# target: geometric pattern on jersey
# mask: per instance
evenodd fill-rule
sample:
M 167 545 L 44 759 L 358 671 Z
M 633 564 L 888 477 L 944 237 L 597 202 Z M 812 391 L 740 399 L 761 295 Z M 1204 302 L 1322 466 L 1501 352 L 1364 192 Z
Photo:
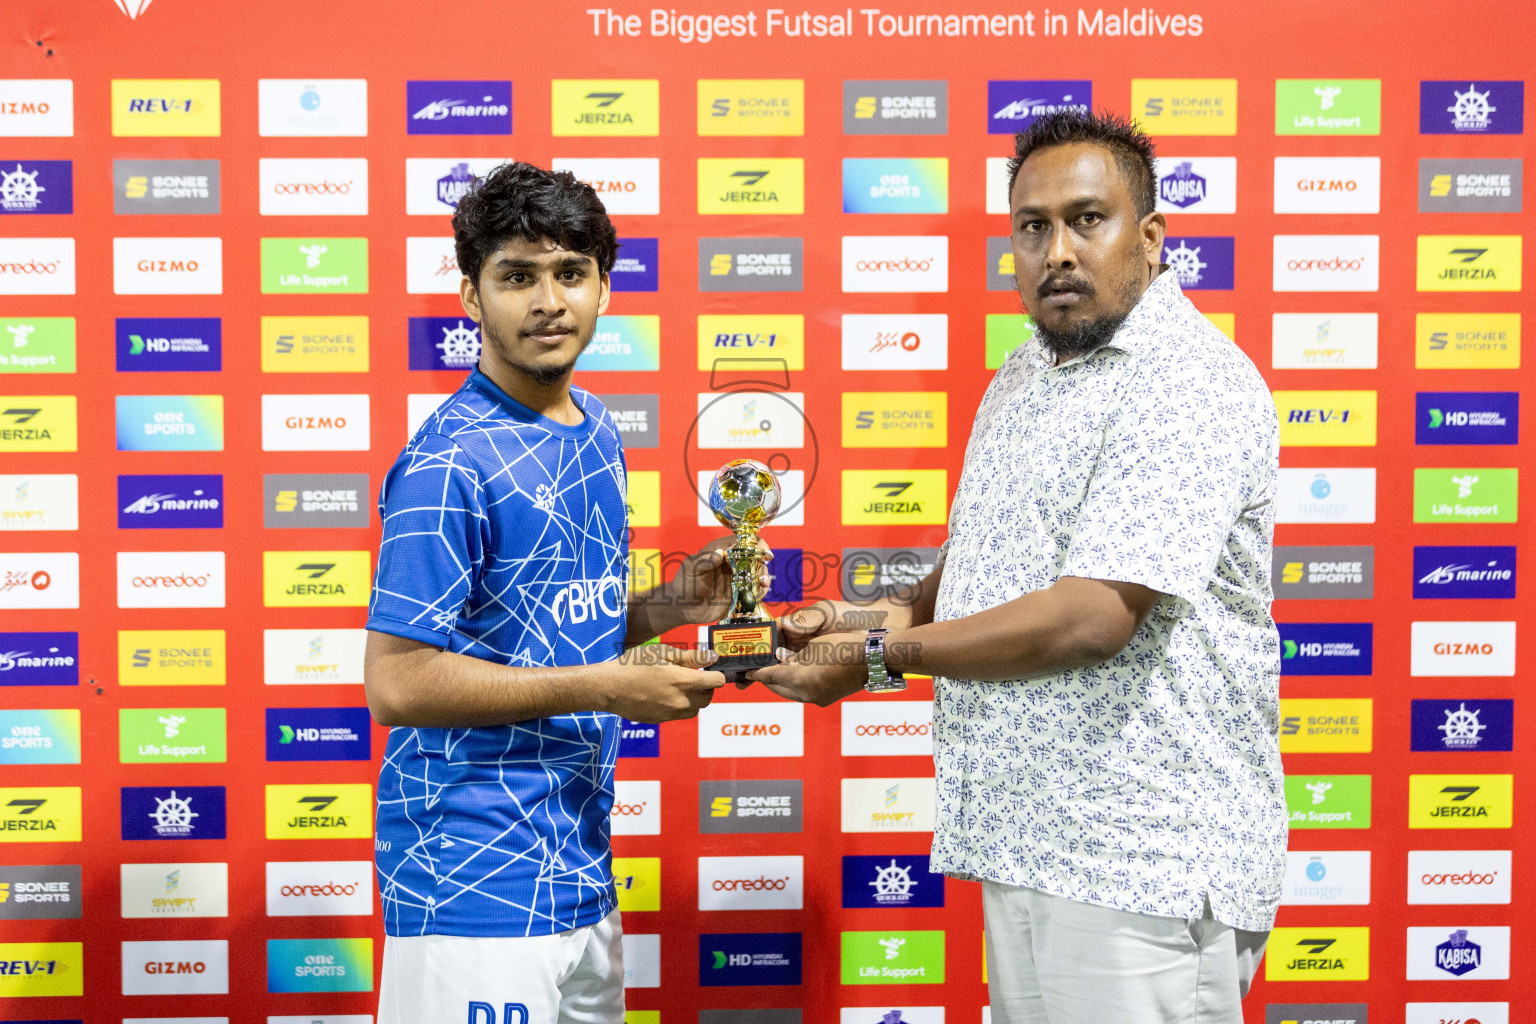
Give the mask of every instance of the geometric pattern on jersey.
M 579 388 L 570 392 L 586 416 L 578 426 L 562 425 L 519 404 L 477 370 L 423 424 L 386 476 L 379 495 L 383 532 L 367 627 L 507 666 L 560 666 L 598 663 L 616 659 L 625 635 L 628 559 L 625 463 L 617 430 L 600 401 Z M 617 716 L 584 711 L 490 728 L 455 729 L 396 727 L 390 731 L 378 787 L 376 862 L 387 935 L 529 936 L 559 933 L 599 922 L 616 907 L 608 830 L 618 738 Z

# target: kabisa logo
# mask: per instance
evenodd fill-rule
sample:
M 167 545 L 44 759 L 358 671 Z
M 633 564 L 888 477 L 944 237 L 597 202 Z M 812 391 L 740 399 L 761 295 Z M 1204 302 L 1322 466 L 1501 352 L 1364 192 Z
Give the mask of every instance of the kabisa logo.
M 220 208 L 220 160 L 155 160 L 122 159 L 113 161 L 114 214 L 219 214 Z
M 928 855 L 898 856 L 889 855 L 867 856 L 846 856 L 842 856 L 842 907 L 847 908 L 875 908 L 944 907 L 944 875 L 930 872 Z
M 1512 827 L 1513 776 L 1508 774 L 1481 774 L 1477 775 L 1409 775 L 1409 828 L 1503 829 Z
M 406 158 L 406 214 L 414 215 L 451 216 L 464 196 L 473 188 L 476 182 L 488 174 L 504 161 L 492 158 L 445 157 L 441 158 Z
M 1160 177 L 1158 185 L 1158 194 L 1161 201 L 1182 210 L 1204 201 L 1207 197 L 1205 176 L 1193 172 L 1193 161 L 1184 161 L 1174 165 L 1172 171 Z
M 1265 958 L 1265 977 L 1267 981 L 1315 981 L 1332 980 L 1353 981 L 1366 980 L 1369 976 L 1369 927 L 1343 927 L 1307 928 L 1281 927 L 1272 930 L 1268 952 Z
M 1514 444 L 1518 442 L 1519 418 L 1519 396 L 1517 392 L 1417 392 L 1416 444 Z
M 699 934 L 699 985 L 705 987 L 752 985 L 800 985 L 802 981 L 802 933 L 779 933 L 757 932 L 734 934 Z
M 269 993 L 306 992 L 373 992 L 373 940 L 369 938 L 321 938 L 317 939 L 267 939 L 267 989 Z
M 366 708 L 268 708 L 266 712 L 266 761 L 368 761 L 371 757 L 371 720 Z
M 659 757 L 659 725 L 655 724 L 634 722 L 620 717 L 620 732 L 619 757 L 623 758 L 646 757 Z
M 510 135 L 512 131 L 512 81 L 413 81 L 406 82 L 407 134 L 454 135 Z
M 362 607 L 367 605 L 370 593 L 371 555 L 369 551 L 332 550 L 328 551 L 263 551 L 263 599 L 265 607 Z
M 659 286 L 659 240 L 655 238 L 621 238 L 615 264 L 610 273 L 610 287 L 613 292 L 656 292 Z
M 697 213 L 702 214 L 748 214 L 757 213 L 804 214 L 804 158 L 701 158 L 697 165 Z
M 799 780 L 737 780 L 733 781 L 699 781 L 699 831 L 705 834 L 728 833 L 800 833 L 803 826 L 803 783 Z
M 1372 648 L 1373 624 L 1367 623 L 1279 623 L 1278 627 L 1281 643 L 1281 671 L 1283 675 L 1370 675 L 1372 671 Z
M 118 529 L 161 528 L 219 528 L 223 526 L 223 479 L 221 475 L 121 475 L 117 477 Z
M 116 367 L 119 372 L 216 372 L 222 369 L 222 326 L 220 318 L 120 318 L 115 323 Z
M 1085 80 L 1041 80 L 1007 81 L 994 80 L 988 82 L 988 134 L 1014 134 L 1028 128 L 1036 118 L 1045 114 L 1065 111 L 1085 113 L 1092 108 L 1092 82 Z
M 1451 81 L 1422 81 L 1420 85 L 1420 134 L 1523 134 L 1524 81 L 1455 80 Z
M 259 79 L 258 84 L 259 106 L 259 134 L 263 137 L 304 136 L 367 136 L 367 81 L 363 79 Z
M 551 134 L 556 137 L 587 136 L 655 136 L 659 134 L 659 81 L 655 79 L 597 80 L 554 79 L 551 84 Z
M 1131 101 L 1132 114 L 1148 134 L 1176 136 L 1215 135 L 1235 135 L 1237 127 L 1237 79 L 1133 79 Z
M 1183 290 L 1232 290 L 1234 286 L 1234 237 L 1203 237 L 1185 236 L 1181 237 L 1165 237 L 1163 259 Z
M 1412 980 L 1469 981 L 1509 979 L 1510 975 L 1510 928 L 1502 926 L 1449 927 L 1442 925 L 1434 927 L 1410 927 L 1407 931 L 1407 979 Z
M 73 181 L 71 160 L 19 161 L 0 157 L 0 214 L 68 214 L 73 212 Z
M 13 866 L 0 866 L 0 919 L 52 920 L 79 919 L 82 915 L 82 869 L 81 865 Z
M 1519 291 L 1521 287 L 1523 244 L 1520 235 L 1419 235 L 1417 245 L 1417 291 Z
M 478 364 L 482 343 L 479 325 L 475 321 L 462 317 L 410 317 L 408 323 L 409 368 L 413 370 L 442 370 L 466 372 Z
M 700 291 L 801 291 L 803 287 L 803 240 L 799 238 L 720 238 L 700 237 L 698 244 L 698 286 Z
M 221 133 L 220 81 L 216 79 L 113 79 L 111 83 L 111 115 L 112 135 L 118 137 L 218 137 Z
M 225 789 L 221 786 L 178 786 L 174 787 L 122 787 L 121 792 L 121 835 L 123 840 L 163 840 L 224 839 L 226 831 Z
M 1155 161 L 1158 184 L 1157 207 L 1161 212 L 1234 213 L 1236 209 L 1236 158 L 1216 156 L 1188 157 L 1160 157 Z
M 1519 159 L 1476 159 L 1466 158 L 1444 159 L 1420 158 L 1419 163 L 1418 188 L 1418 212 L 1520 212 L 1522 208 L 1523 186 L 1523 161 Z
M 1418 751 L 1471 752 L 1476 751 L 1509 751 L 1513 749 L 1513 701 L 1508 699 L 1476 699 L 1466 700 L 1416 699 L 1412 701 L 1411 722 L 1411 750 Z
M 1517 548 L 1510 546 L 1415 546 L 1413 557 L 1413 597 L 1437 599 L 1513 599 L 1516 595 Z
M 372 838 L 372 785 L 364 784 L 320 784 L 286 785 L 270 784 L 266 786 L 266 835 L 267 839 Z
M 945 135 L 948 128 L 948 82 L 941 80 L 843 80 L 843 134 L 848 135 Z
M 0 137 L 69 137 L 74 134 L 73 113 L 73 81 L 67 78 L 50 79 L 18 79 L 0 80 Z
M 1477 969 L 1482 966 L 1482 947 L 1476 942 L 1468 939 L 1470 929 L 1458 929 L 1451 932 L 1449 938 L 1435 947 L 1435 965 L 1438 969 L 1459 977 Z
M 28 787 L 24 788 L 0 788 L 0 842 L 80 842 L 82 837 L 81 794 L 79 787 Z
M 1366 775 L 1305 776 L 1290 775 L 1285 778 L 1285 797 L 1291 829 L 1332 828 L 1354 829 L 1371 827 L 1371 777 Z
M 0 686 L 72 686 L 79 684 L 79 669 L 78 632 L 7 632 L 0 634 Z

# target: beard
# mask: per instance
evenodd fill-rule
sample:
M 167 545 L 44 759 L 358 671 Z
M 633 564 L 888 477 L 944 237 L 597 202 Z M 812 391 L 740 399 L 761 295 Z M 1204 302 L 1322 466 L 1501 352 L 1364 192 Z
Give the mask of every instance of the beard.
M 1126 284 L 1118 298 L 1118 310 L 1072 324 L 1065 329 L 1052 329 L 1036 319 L 1035 331 L 1043 346 L 1054 358 L 1057 365 L 1091 354 L 1108 343 L 1140 299 L 1147 283 L 1133 277 Z M 1037 288 L 1037 297 L 1043 301 L 1050 294 L 1052 286 L 1066 285 L 1086 299 L 1094 299 L 1098 290 L 1086 279 L 1070 273 L 1050 277 Z M 1126 255 L 1130 258 L 1141 259 L 1139 243 L 1134 241 Z
M 523 362 L 510 355 L 508 348 L 499 332 L 489 321 L 481 324 L 484 344 L 495 348 L 507 364 L 540 387 L 550 387 L 568 378 L 573 373 L 576 361 L 574 359 L 567 363 L 549 364 L 531 364 Z M 591 338 L 582 339 L 580 351 L 584 351 Z

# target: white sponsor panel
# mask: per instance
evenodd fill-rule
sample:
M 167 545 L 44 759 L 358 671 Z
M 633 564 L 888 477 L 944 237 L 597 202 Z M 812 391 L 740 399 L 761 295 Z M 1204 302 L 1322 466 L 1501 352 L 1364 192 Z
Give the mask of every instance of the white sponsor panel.
M 195 940 L 191 941 L 124 941 L 121 945 L 122 995 L 228 994 L 228 942 L 224 940 Z
M 123 1018 L 123 1024 L 229 1024 L 230 1019 L 226 1017 L 181 1017 Z M 303 1017 L 304 1024 L 321 1024 L 321 1018 Z
M 258 134 L 263 137 L 318 136 L 339 137 L 367 136 L 367 79 L 259 79 L 258 84 Z
M 266 862 L 266 912 L 269 917 L 319 916 L 369 916 L 373 909 L 373 861 L 356 861 Z
M 458 266 L 453 237 L 432 237 L 415 236 L 407 238 L 407 292 L 411 294 L 458 294 L 463 275 Z
M 698 394 L 697 442 L 700 448 L 804 448 L 804 392 L 722 392 Z
M 659 780 L 615 780 L 615 800 L 610 816 L 610 830 L 612 835 L 659 835 L 661 831 L 661 790 Z
M 75 240 L 71 238 L 12 237 L 0 239 L 0 295 L 74 295 L 76 290 Z
M 1452 922 L 1443 926 L 1411 927 L 1407 928 L 1407 979 L 1445 981 L 1507 980 L 1510 976 L 1510 928 L 1499 926 L 1468 926 Z M 1447 966 L 1457 967 L 1462 973 L 1449 970 Z
M 1516 624 L 1512 621 L 1417 621 L 1411 623 L 1411 676 L 1455 677 L 1513 676 L 1515 671 Z
M 1509 1004 L 1505 1002 L 1431 1002 L 1431 1003 L 1406 1003 L 1405 1024 L 1478 1024 L 1509 1024 Z
M 0 609 L 62 609 L 79 607 L 79 555 L 73 552 L 48 553 L 0 553 Z
M 1228 214 L 1236 212 L 1236 158 L 1216 156 L 1193 157 L 1185 156 L 1158 156 L 1155 162 L 1155 171 L 1158 181 L 1157 211 L 1167 214 L 1190 213 L 1207 213 Z
M 788 470 L 776 474 L 781 488 L 781 512 L 773 521 L 776 525 L 789 526 L 804 525 L 804 470 Z M 719 521 L 705 502 L 715 473 L 709 470 L 700 470 L 697 476 L 697 525 L 715 528 L 721 527 Z
M 624 988 L 660 988 L 660 936 L 656 934 L 624 934 L 621 939 L 624 968 Z
M 1510 904 L 1512 895 L 1512 850 L 1430 850 L 1408 852 L 1408 904 L 1478 905 L 1483 904 Z
M 438 215 L 449 217 L 454 213 L 458 192 L 464 185 L 457 180 L 467 175 L 471 178 L 483 177 L 502 164 L 513 159 L 509 157 L 474 158 L 468 157 L 406 158 L 406 214 L 411 215 Z M 454 203 L 445 202 L 445 198 L 452 198 Z M 450 180 L 445 184 L 441 184 L 445 178 Z
M 1008 181 L 1008 169 L 1009 157 L 987 157 L 986 161 L 985 180 L 985 208 L 987 214 L 1007 216 L 1011 214 Z
M 935 817 L 935 786 L 933 777 L 905 777 L 901 778 L 842 778 L 841 783 L 841 831 L 845 833 L 864 832 L 933 832 Z
M 948 291 L 949 271 L 948 264 L 949 238 L 941 236 L 842 236 L 842 291 L 846 293 L 935 293 Z
M 261 215 L 366 215 L 368 211 L 368 162 L 366 158 L 263 158 L 259 160 L 260 210 Z
M 0 137 L 70 137 L 74 135 L 73 114 L 73 81 L 69 79 L 2 79 L 0 83 Z
M 117 604 L 119 608 L 225 608 L 225 553 L 221 551 L 149 551 L 149 552 L 117 552 Z
M 948 332 L 948 314 L 844 314 L 842 318 L 842 369 L 848 370 L 947 370 Z
M 262 447 L 264 451 L 367 451 L 370 446 L 370 396 L 366 394 L 262 394 Z
M 1378 364 L 1378 313 L 1274 313 L 1272 319 L 1272 366 L 1276 369 L 1375 369 Z
M 267 1024 L 373 1024 L 373 1015 L 365 1014 L 314 1015 L 306 1014 L 297 1016 L 289 1015 L 276 1016 L 270 1015 L 266 1018 Z
M 1379 270 L 1379 235 L 1276 235 L 1273 240 L 1272 289 L 1277 292 L 1374 292 L 1378 290 Z
M 426 394 L 416 393 L 407 395 L 407 426 L 406 437 L 407 441 L 413 437 L 423 424 L 453 393 L 436 393 Z
M 1288 851 L 1282 887 L 1281 905 L 1300 906 L 1367 905 L 1370 901 L 1371 851 Z
M 73 474 L 0 474 L 0 531 L 72 531 L 78 529 L 78 477 Z
M 222 239 L 218 237 L 114 237 L 113 243 L 114 293 L 120 295 L 222 295 Z
M 932 701 L 889 701 L 877 700 L 846 701 L 841 703 L 841 752 L 843 756 L 932 755 Z
M 734 757 L 803 757 L 804 737 L 804 704 L 783 702 L 721 702 L 702 708 L 698 716 L 698 756 L 702 758 Z
M 228 864 L 221 862 L 198 863 L 184 862 L 126 864 L 120 864 L 121 899 L 121 917 L 128 919 L 148 918 L 167 919 L 188 917 L 205 918 L 228 916 Z
M 554 158 L 551 165 L 553 171 L 568 170 L 579 180 L 592 186 L 598 193 L 609 215 L 628 214 L 660 214 L 659 158 Z
M 362 684 L 366 633 L 365 629 L 266 629 L 264 633 L 264 681 L 266 685 Z
M 1280 468 L 1277 482 L 1277 523 L 1375 523 L 1376 468 Z
M 804 865 L 802 856 L 744 856 L 740 857 L 699 857 L 698 862 L 698 910 L 746 910 L 803 909 Z
M 1276 157 L 1274 163 L 1274 212 L 1278 214 L 1374 214 L 1380 212 L 1380 157 Z
M 898 1015 L 895 1019 L 905 1024 L 945 1024 L 945 1007 L 894 1007 L 889 1004 L 882 1004 L 874 1007 L 840 1008 L 839 1024 L 880 1024 L 881 1020 L 892 1019 L 888 1015 L 894 1012 Z

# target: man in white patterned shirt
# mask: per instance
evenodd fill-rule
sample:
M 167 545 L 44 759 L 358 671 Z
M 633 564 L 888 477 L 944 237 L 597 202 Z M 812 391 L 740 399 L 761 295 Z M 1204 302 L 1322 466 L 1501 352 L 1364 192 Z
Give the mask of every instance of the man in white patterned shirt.
M 824 705 L 855 692 L 886 668 L 934 675 L 934 741 L 938 802 L 933 869 L 982 882 L 993 1024 L 1241 1024 L 1241 1007 L 1278 906 L 1287 835 L 1278 735 L 1279 643 L 1268 609 L 1279 425 L 1269 391 L 1250 360 L 1193 307 L 1163 263 L 1165 219 L 1156 212 L 1152 144 L 1134 125 L 1110 115 L 1069 112 L 1042 116 L 1016 138 L 1009 197 L 1017 286 L 1037 330 L 998 370 L 978 410 L 938 567 L 900 599 L 880 602 L 889 632 L 883 638 L 836 631 L 843 608 L 818 604 L 784 620 L 786 636 L 805 647 L 756 676 L 781 695 Z M 871 654 L 849 660 L 848 643 Z

